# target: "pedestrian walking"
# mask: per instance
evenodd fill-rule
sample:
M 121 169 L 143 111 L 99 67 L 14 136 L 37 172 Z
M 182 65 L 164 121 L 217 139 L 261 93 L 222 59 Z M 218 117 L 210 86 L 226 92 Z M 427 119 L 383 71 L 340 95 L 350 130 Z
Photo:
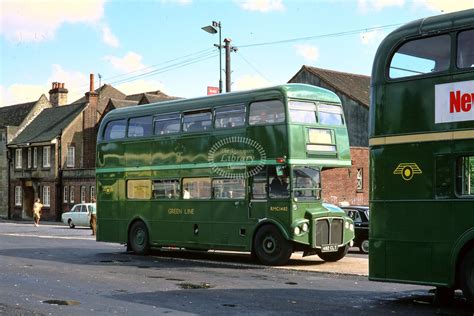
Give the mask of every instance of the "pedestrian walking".
M 41 215 L 41 211 L 43 206 L 44 205 L 39 202 L 41 202 L 39 198 L 36 198 L 36 199 L 34 203 L 33 208 L 34 226 L 38 228 Z
M 93 209 L 91 213 L 90 226 L 92 230 L 92 235 L 96 235 L 97 215 L 96 217 L 96 202 L 95 198 L 92 198 L 91 202 L 95 204 L 92 207 Z

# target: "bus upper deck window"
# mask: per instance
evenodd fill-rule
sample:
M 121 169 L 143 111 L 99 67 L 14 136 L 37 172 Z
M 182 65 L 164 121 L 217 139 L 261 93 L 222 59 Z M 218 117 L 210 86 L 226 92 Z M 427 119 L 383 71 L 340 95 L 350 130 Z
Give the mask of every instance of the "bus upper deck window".
M 451 41 L 449 35 L 440 35 L 427 38 L 423 38 L 410 41 L 407 42 L 400 47 L 398 49 L 392 57 L 390 64 L 389 77 L 393 79 L 421 75 L 428 73 L 438 72 L 447 70 L 449 67 L 451 52 Z
M 154 134 L 157 135 L 164 135 L 169 134 L 176 133 L 180 132 L 181 120 L 181 116 L 178 112 L 174 114 L 169 114 L 156 116 L 154 120 Z
M 151 116 L 149 116 L 145 117 L 132 118 L 129 120 L 129 124 L 127 136 L 130 137 L 137 137 L 150 136 L 152 133 L 152 119 Z
M 459 157 L 456 164 L 457 174 L 456 190 L 459 195 L 473 197 L 474 195 L 474 156 L 466 156 L 464 157 Z
M 343 120 L 342 111 L 341 107 L 332 105 L 324 104 L 319 104 L 318 107 L 318 120 L 320 124 L 327 125 L 342 125 L 344 124 Z
M 295 101 L 294 100 L 289 102 L 289 106 L 290 118 L 291 122 L 295 123 L 314 124 L 316 123 L 316 106 L 313 102 Z
M 245 125 L 245 105 L 239 105 L 237 106 L 228 106 L 215 109 L 215 128 L 229 128 L 243 126 Z
M 186 113 L 183 114 L 183 132 L 191 132 L 204 131 L 208 130 L 212 128 L 212 112 L 209 110 L 203 110 L 199 111 L 195 111 Z
M 105 129 L 104 136 L 104 140 L 108 141 L 109 140 L 120 139 L 125 137 L 126 125 L 127 123 L 125 119 L 121 120 L 117 120 L 108 122 Z
M 472 30 L 464 31 L 459 33 L 458 38 L 457 63 L 458 68 L 469 68 L 474 67 L 474 29 Z
M 285 114 L 284 107 L 283 103 L 279 100 L 270 100 L 266 101 L 261 101 L 250 103 L 249 124 L 254 125 L 271 124 L 284 122 L 285 118 Z

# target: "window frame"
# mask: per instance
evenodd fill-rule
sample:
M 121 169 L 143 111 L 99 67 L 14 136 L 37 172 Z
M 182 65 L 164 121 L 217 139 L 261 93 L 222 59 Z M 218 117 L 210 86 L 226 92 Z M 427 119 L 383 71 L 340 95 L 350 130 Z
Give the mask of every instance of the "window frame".
M 180 178 L 159 178 L 157 179 L 152 179 L 152 199 L 155 200 L 177 200 L 181 199 L 181 182 L 182 182 Z M 160 197 L 156 197 L 155 194 L 155 184 L 158 182 L 165 182 L 167 181 L 171 182 L 172 181 L 177 182 L 177 191 L 178 189 L 177 195 L 167 198 L 166 196 Z
M 27 150 L 27 168 L 30 169 L 31 169 L 32 165 L 32 150 L 30 146 Z
M 174 135 L 178 134 L 182 132 L 182 124 L 183 116 L 181 112 L 171 112 L 173 113 L 168 113 L 158 114 L 153 117 L 153 135 L 158 136 Z M 168 121 L 164 118 L 167 117 L 171 120 L 177 120 L 179 125 L 179 127 L 178 131 L 174 132 L 166 133 L 160 134 L 162 133 L 157 133 L 156 126 L 157 126 L 157 122 L 166 121 Z
M 50 196 L 51 198 L 50 186 L 43 186 L 42 189 L 43 205 L 46 207 L 50 207 Z
M 460 48 L 460 41 L 459 39 L 462 33 L 473 32 L 474 34 L 474 28 L 470 29 L 465 29 L 458 32 L 457 31 L 456 38 L 456 48 L 455 65 L 458 70 L 469 70 L 473 68 L 474 66 L 465 67 L 461 67 L 459 64 L 460 54 L 459 56 Z
M 287 109 L 285 109 L 285 104 L 284 100 L 283 100 L 276 98 L 275 99 L 259 100 L 250 102 L 248 106 L 249 107 L 248 114 L 248 126 L 259 126 L 268 125 L 281 124 L 285 124 L 287 121 L 287 117 L 286 113 Z M 265 102 L 276 102 L 274 101 L 280 102 L 282 106 L 282 110 L 284 110 L 279 114 L 283 114 L 283 120 L 279 121 L 271 122 L 269 120 L 261 121 L 262 120 L 255 121 L 251 121 L 252 110 L 252 106 L 257 104 L 261 104 Z M 261 110 L 259 115 L 262 113 Z
M 221 178 L 217 177 L 215 178 L 211 178 L 211 195 L 213 200 L 224 201 L 235 201 L 246 200 L 247 188 L 246 182 L 244 178 Z M 243 193 L 244 193 L 243 197 L 228 197 L 230 198 L 224 197 L 216 197 L 216 188 L 213 184 L 217 181 L 221 181 L 223 180 L 232 180 L 236 181 L 237 180 L 242 181 L 243 185 L 242 184 Z
M 128 122 L 127 118 L 124 118 L 120 119 L 116 119 L 108 121 L 103 131 L 102 138 L 103 141 L 108 141 L 106 142 L 114 141 L 118 141 L 123 140 L 126 138 L 127 134 L 127 128 Z M 115 124 L 120 122 L 121 123 L 123 122 L 124 129 L 123 132 L 123 136 L 121 137 L 111 138 L 110 135 L 112 133 L 108 133 L 109 137 L 107 137 L 107 133 L 109 131 L 108 129 L 111 124 Z
M 38 147 L 34 147 L 33 150 L 33 168 L 37 168 L 37 160 L 38 154 L 37 156 L 38 151 Z
M 230 105 L 226 105 L 214 107 L 213 112 L 213 125 L 214 129 L 219 130 L 223 130 L 233 128 L 238 128 L 245 127 L 247 124 L 247 106 L 244 104 L 228 104 Z M 243 122 L 241 125 L 233 126 L 217 126 L 217 122 L 218 114 L 227 113 L 233 113 L 231 112 L 242 114 Z
M 127 200 L 140 201 L 146 201 L 151 200 L 152 196 L 152 180 L 148 178 L 147 179 L 139 178 L 137 179 L 126 179 L 126 198 Z M 143 197 L 139 196 L 135 197 L 136 189 L 136 188 L 140 187 L 139 183 L 142 183 L 142 187 L 144 187 L 143 184 L 147 183 L 148 185 L 149 186 L 145 187 L 149 191 L 143 193 L 148 193 L 148 196 Z M 135 186 L 131 188 L 132 187 L 129 186 L 133 184 L 137 184 L 137 186 Z M 131 195 L 131 193 L 132 192 L 135 194 Z
M 75 186 L 70 186 L 69 193 L 69 200 L 71 204 L 74 204 L 75 199 L 74 194 L 75 196 L 74 187 Z
M 86 186 L 81 186 L 80 189 L 80 203 L 86 203 Z
M 75 166 L 75 145 L 69 145 L 67 148 L 66 163 L 66 167 L 70 168 L 74 168 Z M 73 154 L 70 155 L 70 152 L 71 153 Z M 70 157 L 71 156 L 72 156 L 72 158 Z
M 463 182 L 465 173 L 464 166 L 459 162 L 465 158 L 469 158 L 473 160 L 473 172 L 474 170 L 474 154 L 466 154 L 457 156 L 455 160 L 455 184 L 454 186 L 455 196 L 462 199 L 474 199 L 474 188 L 469 184 L 469 188 L 472 193 L 463 193 L 463 187 L 465 183 Z M 470 176 L 470 182 L 473 183 L 474 181 L 474 171 Z
M 205 108 L 203 109 L 199 109 L 190 111 L 186 111 L 182 113 L 181 124 L 181 129 L 182 133 L 188 134 L 189 133 L 206 133 L 213 130 L 214 118 L 214 114 L 211 108 Z M 185 124 L 187 123 L 191 123 L 192 122 L 210 122 L 209 127 L 209 129 L 189 130 L 190 125 L 185 128 Z M 188 122 L 186 122 L 187 114 L 189 118 L 189 116 L 193 116 L 193 115 L 197 116 L 200 114 L 207 114 L 207 112 L 210 116 L 210 120 L 200 120 Z
M 42 158 L 43 156 L 42 167 L 45 168 L 51 168 L 51 146 L 47 145 L 49 146 L 43 146 L 43 148 L 42 153 L 43 151 Z
M 15 151 L 15 169 L 22 169 L 22 148 L 17 148 Z
M 15 186 L 15 206 L 22 206 L 22 191 L 23 191 L 21 186 Z
M 453 53 L 452 49 L 453 45 L 453 39 L 450 32 L 445 32 L 447 33 L 443 33 L 427 36 L 412 36 L 404 39 L 397 44 L 390 53 L 389 56 L 384 75 L 387 82 L 402 81 L 408 80 L 408 81 L 420 78 L 424 78 L 433 76 L 437 76 L 444 73 L 449 72 L 452 66 L 452 57 Z M 393 77 L 390 76 L 390 71 L 393 59 L 395 55 L 401 47 L 410 42 L 418 40 L 423 40 L 428 38 L 439 37 L 441 36 L 448 36 L 450 40 L 449 47 L 450 52 L 449 57 L 449 63 L 446 69 L 439 71 L 434 71 L 407 76 Z
M 213 194 L 212 193 L 212 178 L 210 177 L 183 177 L 181 180 L 181 187 L 182 185 L 181 194 L 181 198 L 184 200 L 208 200 L 212 199 Z M 209 195 L 207 196 L 192 197 L 191 194 L 192 193 L 190 190 L 186 190 L 185 187 L 187 185 L 186 180 L 208 180 L 209 182 Z M 186 191 L 190 194 L 189 198 L 184 197 L 186 196 Z
M 66 204 L 69 202 L 69 188 L 68 186 L 64 186 L 63 189 L 63 203 Z
M 142 116 L 132 117 L 127 120 L 126 133 L 126 138 L 136 139 L 137 138 L 150 137 L 154 135 L 154 117 L 151 115 L 144 115 Z M 148 131 L 141 125 L 135 125 L 138 126 L 142 126 L 143 130 L 143 135 L 130 135 L 130 131 L 131 121 L 135 120 L 139 120 L 141 119 L 148 119 L 149 126 L 148 133 L 148 134 L 144 132 Z

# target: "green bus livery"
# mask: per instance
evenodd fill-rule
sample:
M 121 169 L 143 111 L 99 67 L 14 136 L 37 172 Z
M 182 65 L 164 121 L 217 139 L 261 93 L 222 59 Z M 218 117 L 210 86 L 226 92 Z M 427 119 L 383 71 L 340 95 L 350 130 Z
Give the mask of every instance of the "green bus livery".
M 340 208 L 321 202 L 321 170 L 325 168 L 349 167 L 351 163 L 348 136 L 340 100 L 334 93 L 318 87 L 298 84 L 288 84 L 276 87 L 190 99 L 184 99 L 114 110 L 105 115 L 98 132 L 96 165 L 97 183 L 97 240 L 127 244 L 129 249 L 139 254 L 147 254 L 151 248 L 168 247 L 205 250 L 212 249 L 252 252 L 264 265 L 286 264 L 293 251 L 303 251 L 304 255 L 317 254 L 325 261 L 336 261 L 344 257 L 354 236 L 353 222 Z
M 453 294 L 455 289 L 462 289 L 464 294 L 470 301 L 474 301 L 474 9 L 431 17 L 412 22 L 399 28 L 387 36 L 380 45 L 373 64 L 371 88 L 371 101 L 369 121 L 370 169 L 370 239 L 369 276 L 370 280 L 400 282 L 431 285 L 436 286 L 439 294 Z

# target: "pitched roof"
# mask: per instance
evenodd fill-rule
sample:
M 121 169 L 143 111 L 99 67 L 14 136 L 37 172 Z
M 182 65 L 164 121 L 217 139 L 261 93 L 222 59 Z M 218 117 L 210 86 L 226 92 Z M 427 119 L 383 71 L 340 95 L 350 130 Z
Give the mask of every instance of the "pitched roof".
M 104 84 L 99 88 L 95 90 L 99 95 L 98 106 L 98 110 L 101 114 L 103 112 L 110 98 L 121 99 L 125 99 L 126 95 L 112 86 L 107 84 Z M 87 97 L 83 95 L 83 97 L 79 99 L 72 103 L 83 103 L 88 101 Z
M 127 100 L 136 101 L 140 104 L 152 103 L 157 102 L 168 100 L 176 99 L 176 97 L 169 96 L 158 89 L 157 91 L 152 91 L 148 92 L 129 95 L 125 98 Z
M 366 106 L 369 107 L 370 83 L 371 77 L 369 76 L 349 73 L 330 70 L 308 66 L 304 65 L 300 71 L 306 70 L 318 77 L 328 85 Z
M 109 103 L 111 103 L 114 108 L 120 108 L 132 106 L 138 105 L 138 101 L 125 100 L 119 99 L 110 98 Z
M 12 145 L 30 143 L 48 142 L 57 137 L 63 129 L 67 127 L 81 112 L 88 103 L 74 103 L 74 104 L 45 109 L 10 143 Z
M 2 107 L 0 107 L 0 127 L 9 126 L 16 126 L 20 125 L 28 114 L 33 108 L 37 101 L 33 101 L 35 102 L 31 102 Z

